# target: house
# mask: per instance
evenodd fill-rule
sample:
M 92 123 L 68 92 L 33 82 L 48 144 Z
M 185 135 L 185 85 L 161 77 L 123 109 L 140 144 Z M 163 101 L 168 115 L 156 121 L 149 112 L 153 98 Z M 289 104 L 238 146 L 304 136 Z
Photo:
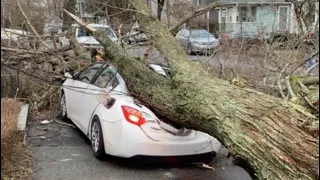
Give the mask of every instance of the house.
M 45 21 L 44 25 L 43 34 L 50 34 L 51 32 L 55 33 L 62 32 L 63 20 L 58 17 L 54 15 L 49 15 Z
M 208 12 L 195 18 L 190 22 L 190 26 L 201 26 L 199 27 L 207 26 L 208 22 L 210 24 L 218 24 L 219 22 L 219 10 L 215 9 L 215 10 L 208 11 Z M 204 7 L 214 2 L 218 1 L 220 0 L 193 0 L 192 5 L 192 10 L 194 10 L 194 11 Z
M 293 19 L 293 8 L 292 3 L 288 2 L 284 0 L 268 0 L 270 1 L 262 0 L 222 0 L 221 5 L 219 11 L 219 29 L 220 33 L 234 33 L 243 36 L 261 35 L 268 36 L 275 32 L 294 32 L 295 30 Z
M 231 33 L 246 36 L 258 35 L 269 36 L 273 33 L 285 32 L 294 33 L 298 32 L 298 26 L 296 20 L 295 21 L 294 7 L 293 3 L 285 0 L 220 0 L 220 7 L 194 19 L 193 21 L 197 23 L 196 25 L 202 27 L 206 27 L 208 23 L 213 24 L 218 24 L 218 31 L 221 33 Z M 216 1 L 217 0 L 193 0 L 193 9 L 196 10 Z M 316 20 L 318 19 L 318 13 L 314 14 L 313 29 L 316 24 Z M 319 12 L 319 2 L 317 1 L 315 5 L 316 12 L 317 12 Z
M 86 21 L 93 23 L 100 24 L 107 24 L 107 21 L 105 17 L 99 15 L 95 15 L 91 13 L 90 14 L 90 9 L 92 9 L 91 5 L 88 0 L 76 0 L 75 13 L 75 15 L 79 17 L 81 20 Z M 96 10 L 96 7 L 95 8 Z

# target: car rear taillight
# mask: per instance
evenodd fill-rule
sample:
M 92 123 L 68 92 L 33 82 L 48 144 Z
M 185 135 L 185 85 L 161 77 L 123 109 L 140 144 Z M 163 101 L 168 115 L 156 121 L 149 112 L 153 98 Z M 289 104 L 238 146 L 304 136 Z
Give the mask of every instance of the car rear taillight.
M 121 106 L 122 108 L 122 110 L 126 120 L 131 123 L 136 125 L 140 126 L 145 123 L 145 119 L 142 115 L 142 112 L 138 110 L 128 106 Z

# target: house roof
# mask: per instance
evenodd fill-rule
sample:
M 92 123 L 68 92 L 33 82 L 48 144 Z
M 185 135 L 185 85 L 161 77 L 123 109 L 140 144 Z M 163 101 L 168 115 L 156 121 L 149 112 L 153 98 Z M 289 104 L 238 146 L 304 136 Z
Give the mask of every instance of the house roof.
M 47 23 L 51 23 L 53 21 L 55 23 L 61 23 L 64 21 L 58 17 L 54 15 L 49 15 L 45 21 Z

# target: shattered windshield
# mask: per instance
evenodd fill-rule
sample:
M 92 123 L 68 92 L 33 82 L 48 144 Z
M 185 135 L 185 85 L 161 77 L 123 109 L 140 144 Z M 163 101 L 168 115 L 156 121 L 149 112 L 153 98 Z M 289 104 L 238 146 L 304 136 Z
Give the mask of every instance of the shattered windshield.
M 110 38 L 116 38 L 116 36 L 110 27 L 93 27 L 98 30 L 97 31 L 103 32 Z M 78 37 L 89 36 L 91 35 L 86 31 L 86 29 L 82 27 L 81 27 L 80 27 L 78 31 Z

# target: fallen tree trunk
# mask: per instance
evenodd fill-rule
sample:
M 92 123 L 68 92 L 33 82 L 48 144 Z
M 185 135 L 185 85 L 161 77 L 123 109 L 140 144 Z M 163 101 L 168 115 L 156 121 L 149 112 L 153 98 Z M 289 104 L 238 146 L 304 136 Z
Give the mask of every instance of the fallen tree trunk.
M 189 61 L 183 50 L 164 26 L 152 16 L 144 16 L 150 13 L 143 0 L 133 0 L 132 2 L 135 8 L 143 13 L 137 14 L 141 27 L 145 29 L 151 39 L 157 41 L 156 47 L 168 60 L 173 71 L 171 80 L 166 79 L 150 70 L 142 63 L 127 56 L 119 46 L 113 44 L 111 40 L 88 26 L 86 26 L 89 30 L 93 30 L 92 35 L 105 47 L 106 59 L 111 61 L 118 69 L 126 81 L 130 91 L 143 102 L 151 106 L 153 110 L 173 121 L 188 127 L 204 131 L 218 138 L 231 152 L 235 157 L 246 160 L 254 170 L 254 175 L 259 179 L 281 179 L 285 180 L 300 179 L 313 179 L 318 178 L 319 158 L 318 145 L 319 139 L 318 135 L 314 136 L 302 129 L 306 123 L 317 119 L 302 107 L 275 97 L 270 96 L 253 90 L 233 86 L 223 80 L 211 76 L 196 63 Z

